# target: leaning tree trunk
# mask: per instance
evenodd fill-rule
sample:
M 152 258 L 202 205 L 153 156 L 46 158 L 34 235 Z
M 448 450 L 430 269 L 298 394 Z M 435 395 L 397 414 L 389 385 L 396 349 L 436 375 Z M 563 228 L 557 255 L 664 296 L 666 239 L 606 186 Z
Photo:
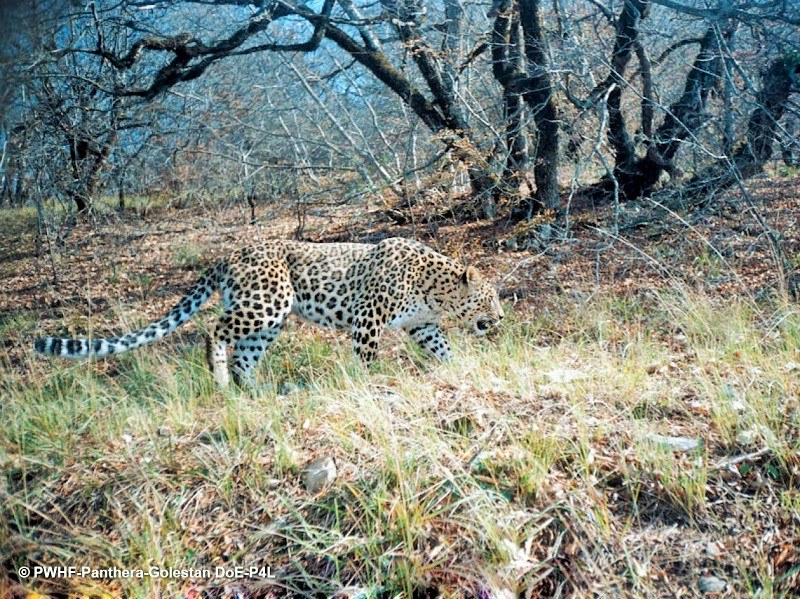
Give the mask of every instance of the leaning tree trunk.
M 652 140 L 648 140 L 646 155 L 641 158 L 633 158 L 628 147 L 625 152 L 618 152 L 614 172 L 622 199 L 632 199 L 640 197 L 650 191 L 664 172 L 674 173 L 675 169 L 674 159 L 683 142 L 698 131 L 707 118 L 706 109 L 707 100 L 711 91 L 718 83 L 724 66 L 719 33 L 713 26 L 705 34 L 700 45 L 700 50 L 686 79 L 682 96 L 669 107 L 665 119 L 658 128 Z M 722 35 L 729 36 L 733 34 L 734 27 L 730 26 Z M 614 128 L 615 123 L 610 120 L 610 128 Z M 618 130 L 616 136 L 622 136 Z
M 800 59 L 796 57 L 792 58 L 783 57 L 774 61 L 762 75 L 762 86 L 757 98 L 757 106 L 751 114 L 748 125 L 747 142 L 739 148 L 734 157 L 735 162 L 745 178 L 762 172 L 767 161 L 771 158 L 778 122 L 786 112 L 789 96 L 800 75 Z
M 761 173 L 772 156 L 778 123 L 785 113 L 787 108 L 790 94 L 798 89 L 800 78 L 800 57 L 781 57 L 773 61 L 761 75 L 761 88 L 756 97 L 756 106 L 750 114 L 746 139 L 735 152 L 731 161 L 723 160 L 707 168 L 691 180 L 687 186 L 694 196 L 729 187 L 739 181 Z
M 503 88 L 506 112 L 506 143 L 508 154 L 503 183 L 514 185 L 517 199 L 512 207 L 511 216 L 514 220 L 528 218 L 544 209 L 559 210 L 559 198 L 557 172 L 559 147 L 558 142 L 558 112 L 549 73 L 546 68 L 547 61 L 539 15 L 539 0 L 506 0 L 495 5 L 496 14 L 492 35 L 492 54 L 493 74 Z M 519 195 L 519 182 L 528 159 L 526 134 L 521 114 L 520 96 L 531 113 L 537 130 L 537 139 L 534 168 L 535 192 L 524 196 Z M 526 68 L 522 68 L 518 48 L 518 38 L 521 25 Z
M 620 14 L 616 21 L 616 33 L 614 46 L 612 52 L 610 74 L 590 94 L 588 102 L 593 104 L 609 87 L 613 85 L 606 102 L 608 113 L 608 139 L 614 154 L 614 176 L 617 181 L 624 173 L 633 169 L 637 158 L 635 145 L 629 134 L 622 108 L 622 94 L 625 87 L 625 74 L 638 41 L 640 21 L 647 17 L 651 5 L 648 0 L 629 0 L 624 3 Z M 601 184 L 604 190 L 612 189 L 615 181 L 608 179 Z

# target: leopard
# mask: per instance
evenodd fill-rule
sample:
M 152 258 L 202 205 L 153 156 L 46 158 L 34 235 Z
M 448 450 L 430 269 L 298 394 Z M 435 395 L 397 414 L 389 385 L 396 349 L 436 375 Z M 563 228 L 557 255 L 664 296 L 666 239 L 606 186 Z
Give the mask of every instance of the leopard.
M 120 354 L 164 338 L 190 319 L 218 289 L 222 300 L 222 312 L 206 337 L 206 360 L 217 386 L 227 388 L 231 381 L 240 386 L 252 385 L 257 363 L 279 335 L 289 314 L 324 327 L 349 330 L 355 354 L 367 365 L 377 360 L 379 340 L 384 330 L 404 330 L 424 351 L 443 362 L 453 355 L 441 325 L 445 313 L 480 336 L 497 331 L 504 314 L 497 288 L 472 265 L 466 266 L 420 242 L 396 236 L 373 243 L 318 243 L 280 239 L 267 240 L 241 247 L 206 270 L 167 315 L 131 333 L 109 338 L 40 338 L 33 343 L 36 354 L 65 358 L 97 358 Z M 228 353 L 231 347 L 232 361 L 229 367 Z

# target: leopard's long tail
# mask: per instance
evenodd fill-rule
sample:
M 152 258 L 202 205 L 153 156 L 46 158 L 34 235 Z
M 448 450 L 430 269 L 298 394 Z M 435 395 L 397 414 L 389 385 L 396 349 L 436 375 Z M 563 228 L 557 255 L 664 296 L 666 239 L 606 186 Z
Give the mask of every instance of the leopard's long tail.
M 181 300 L 166 316 L 138 330 L 119 337 L 90 339 L 86 338 L 70 339 L 52 337 L 37 339 L 34 346 L 37 354 L 76 359 L 92 356 L 97 357 L 123 353 L 163 338 L 192 317 L 220 285 L 222 268 L 222 262 L 206 271 Z

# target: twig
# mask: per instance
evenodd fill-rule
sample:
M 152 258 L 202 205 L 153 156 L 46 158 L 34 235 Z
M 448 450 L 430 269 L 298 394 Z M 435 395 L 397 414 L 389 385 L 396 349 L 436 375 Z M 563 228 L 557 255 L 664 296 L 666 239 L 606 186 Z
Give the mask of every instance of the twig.
M 747 461 L 760 457 L 771 451 L 769 447 L 765 447 L 757 451 L 728 459 L 722 460 L 710 468 L 712 470 L 718 470 L 725 469 L 731 466 Z

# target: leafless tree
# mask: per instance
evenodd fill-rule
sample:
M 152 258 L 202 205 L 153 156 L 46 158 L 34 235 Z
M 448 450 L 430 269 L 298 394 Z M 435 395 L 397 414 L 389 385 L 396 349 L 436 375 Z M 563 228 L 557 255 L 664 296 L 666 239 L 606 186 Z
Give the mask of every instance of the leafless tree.
M 771 158 L 774 140 L 792 149 L 792 96 L 797 87 L 799 9 L 796 3 L 696 2 L 669 0 L 593 0 L 586 2 L 408 0 L 296 2 L 292 0 L 77 0 L 67 3 L 44 0 L 33 8 L 21 6 L 37 27 L 15 37 L 13 56 L 2 60 L 4 91 L 2 174 L 4 197 L 23 197 L 26 181 L 57 168 L 63 176 L 50 179 L 50 194 L 81 213 L 111 187 L 141 194 L 166 193 L 183 203 L 197 199 L 244 199 L 251 207 L 272 197 L 343 201 L 359 197 L 394 199 L 400 211 L 413 208 L 419 193 L 435 185 L 448 194 L 462 172 L 471 193 L 461 216 L 527 218 L 543 210 L 563 211 L 560 184 L 586 190 L 602 200 L 639 198 L 666 184 L 708 192 L 733 180 L 759 173 Z

